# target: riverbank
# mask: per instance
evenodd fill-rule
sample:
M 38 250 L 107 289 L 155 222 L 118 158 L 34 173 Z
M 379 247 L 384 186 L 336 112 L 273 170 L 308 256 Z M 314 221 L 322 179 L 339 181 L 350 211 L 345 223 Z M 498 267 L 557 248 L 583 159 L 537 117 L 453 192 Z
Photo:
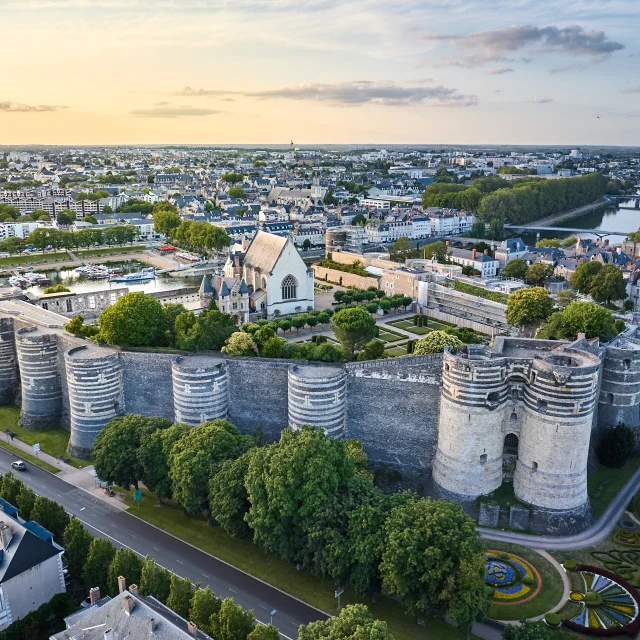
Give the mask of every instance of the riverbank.
M 559 222 L 585 213 L 603 207 L 612 206 L 612 204 L 603 198 L 601 198 L 593 202 L 574 209 L 543 218 L 533 222 L 531 228 L 552 226 Z

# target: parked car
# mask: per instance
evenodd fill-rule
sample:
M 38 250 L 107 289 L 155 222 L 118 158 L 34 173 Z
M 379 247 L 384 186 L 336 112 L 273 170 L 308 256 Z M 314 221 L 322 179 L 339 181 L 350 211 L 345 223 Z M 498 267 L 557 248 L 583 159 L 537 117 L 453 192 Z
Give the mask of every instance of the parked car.
M 26 471 L 27 468 L 25 462 L 19 460 L 17 461 L 12 462 L 11 467 L 19 471 Z

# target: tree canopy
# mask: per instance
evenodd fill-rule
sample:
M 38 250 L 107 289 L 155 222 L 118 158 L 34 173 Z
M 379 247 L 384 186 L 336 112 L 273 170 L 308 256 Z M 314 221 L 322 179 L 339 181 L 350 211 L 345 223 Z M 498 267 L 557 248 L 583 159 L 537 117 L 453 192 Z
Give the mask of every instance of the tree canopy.
M 507 301 L 507 307 L 506 318 L 508 323 L 520 327 L 534 327 L 551 315 L 553 308 L 553 301 L 546 290 L 542 287 L 530 287 L 532 288 L 522 289 L 510 294 Z
M 455 336 L 443 331 L 435 330 L 428 333 L 425 337 L 418 340 L 414 343 L 413 351 L 413 355 L 423 355 L 443 352 L 445 347 L 448 346 L 453 350 L 463 345 L 463 342 Z
M 615 326 L 615 320 L 609 310 L 594 303 L 575 301 L 569 304 L 564 310 L 553 313 L 548 320 L 537 332 L 537 337 L 544 339 L 575 339 L 579 333 L 584 333 L 587 338 L 599 337 L 602 341 L 607 341 L 614 337 L 618 332 Z
M 345 354 L 348 360 L 353 360 L 355 356 L 355 352 L 361 348 L 374 337 L 376 322 L 374 318 L 364 309 L 360 307 L 342 309 L 334 315 L 332 321 L 332 328 L 336 337 L 340 342 L 345 351 Z

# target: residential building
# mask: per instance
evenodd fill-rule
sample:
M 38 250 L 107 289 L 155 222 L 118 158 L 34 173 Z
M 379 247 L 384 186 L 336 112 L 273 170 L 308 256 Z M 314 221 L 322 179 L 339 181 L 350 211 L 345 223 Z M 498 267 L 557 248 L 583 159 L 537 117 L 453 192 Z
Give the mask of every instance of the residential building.
M 500 268 L 504 268 L 510 261 L 519 258 L 523 258 L 527 251 L 527 247 L 521 238 L 513 238 L 511 239 L 505 240 L 495 249 L 495 257 L 499 262 Z
M 465 211 L 451 210 L 445 210 L 431 207 L 427 209 L 427 214 L 431 219 L 432 224 L 431 235 L 443 237 L 453 235 L 458 235 L 469 232 L 476 220 L 475 216 Z
M 37 222 L 5 222 L 0 224 L 0 241 L 13 237 L 24 239 L 34 230 L 39 226 Z
M 454 248 L 449 248 L 449 259 L 453 262 L 462 266 L 468 266 L 479 271 L 482 278 L 488 278 L 496 276 L 499 266 L 499 261 L 495 258 L 490 257 L 487 253 L 480 253 L 475 249 L 469 250 Z

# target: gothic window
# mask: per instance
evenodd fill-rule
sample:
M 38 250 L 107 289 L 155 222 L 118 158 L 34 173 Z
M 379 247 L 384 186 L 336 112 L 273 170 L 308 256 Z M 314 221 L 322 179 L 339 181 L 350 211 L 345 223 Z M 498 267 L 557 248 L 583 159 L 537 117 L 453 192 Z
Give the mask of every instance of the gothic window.
M 297 295 L 297 280 L 291 275 L 287 275 L 282 282 L 282 300 L 289 300 L 296 299 Z
M 267 289 L 267 281 L 266 277 L 263 277 L 262 280 L 262 286 L 261 284 L 262 289 L 266 291 Z
M 72 303 L 71 299 L 67 299 L 66 302 L 66 306 L 67 312 L 72 312 Z

